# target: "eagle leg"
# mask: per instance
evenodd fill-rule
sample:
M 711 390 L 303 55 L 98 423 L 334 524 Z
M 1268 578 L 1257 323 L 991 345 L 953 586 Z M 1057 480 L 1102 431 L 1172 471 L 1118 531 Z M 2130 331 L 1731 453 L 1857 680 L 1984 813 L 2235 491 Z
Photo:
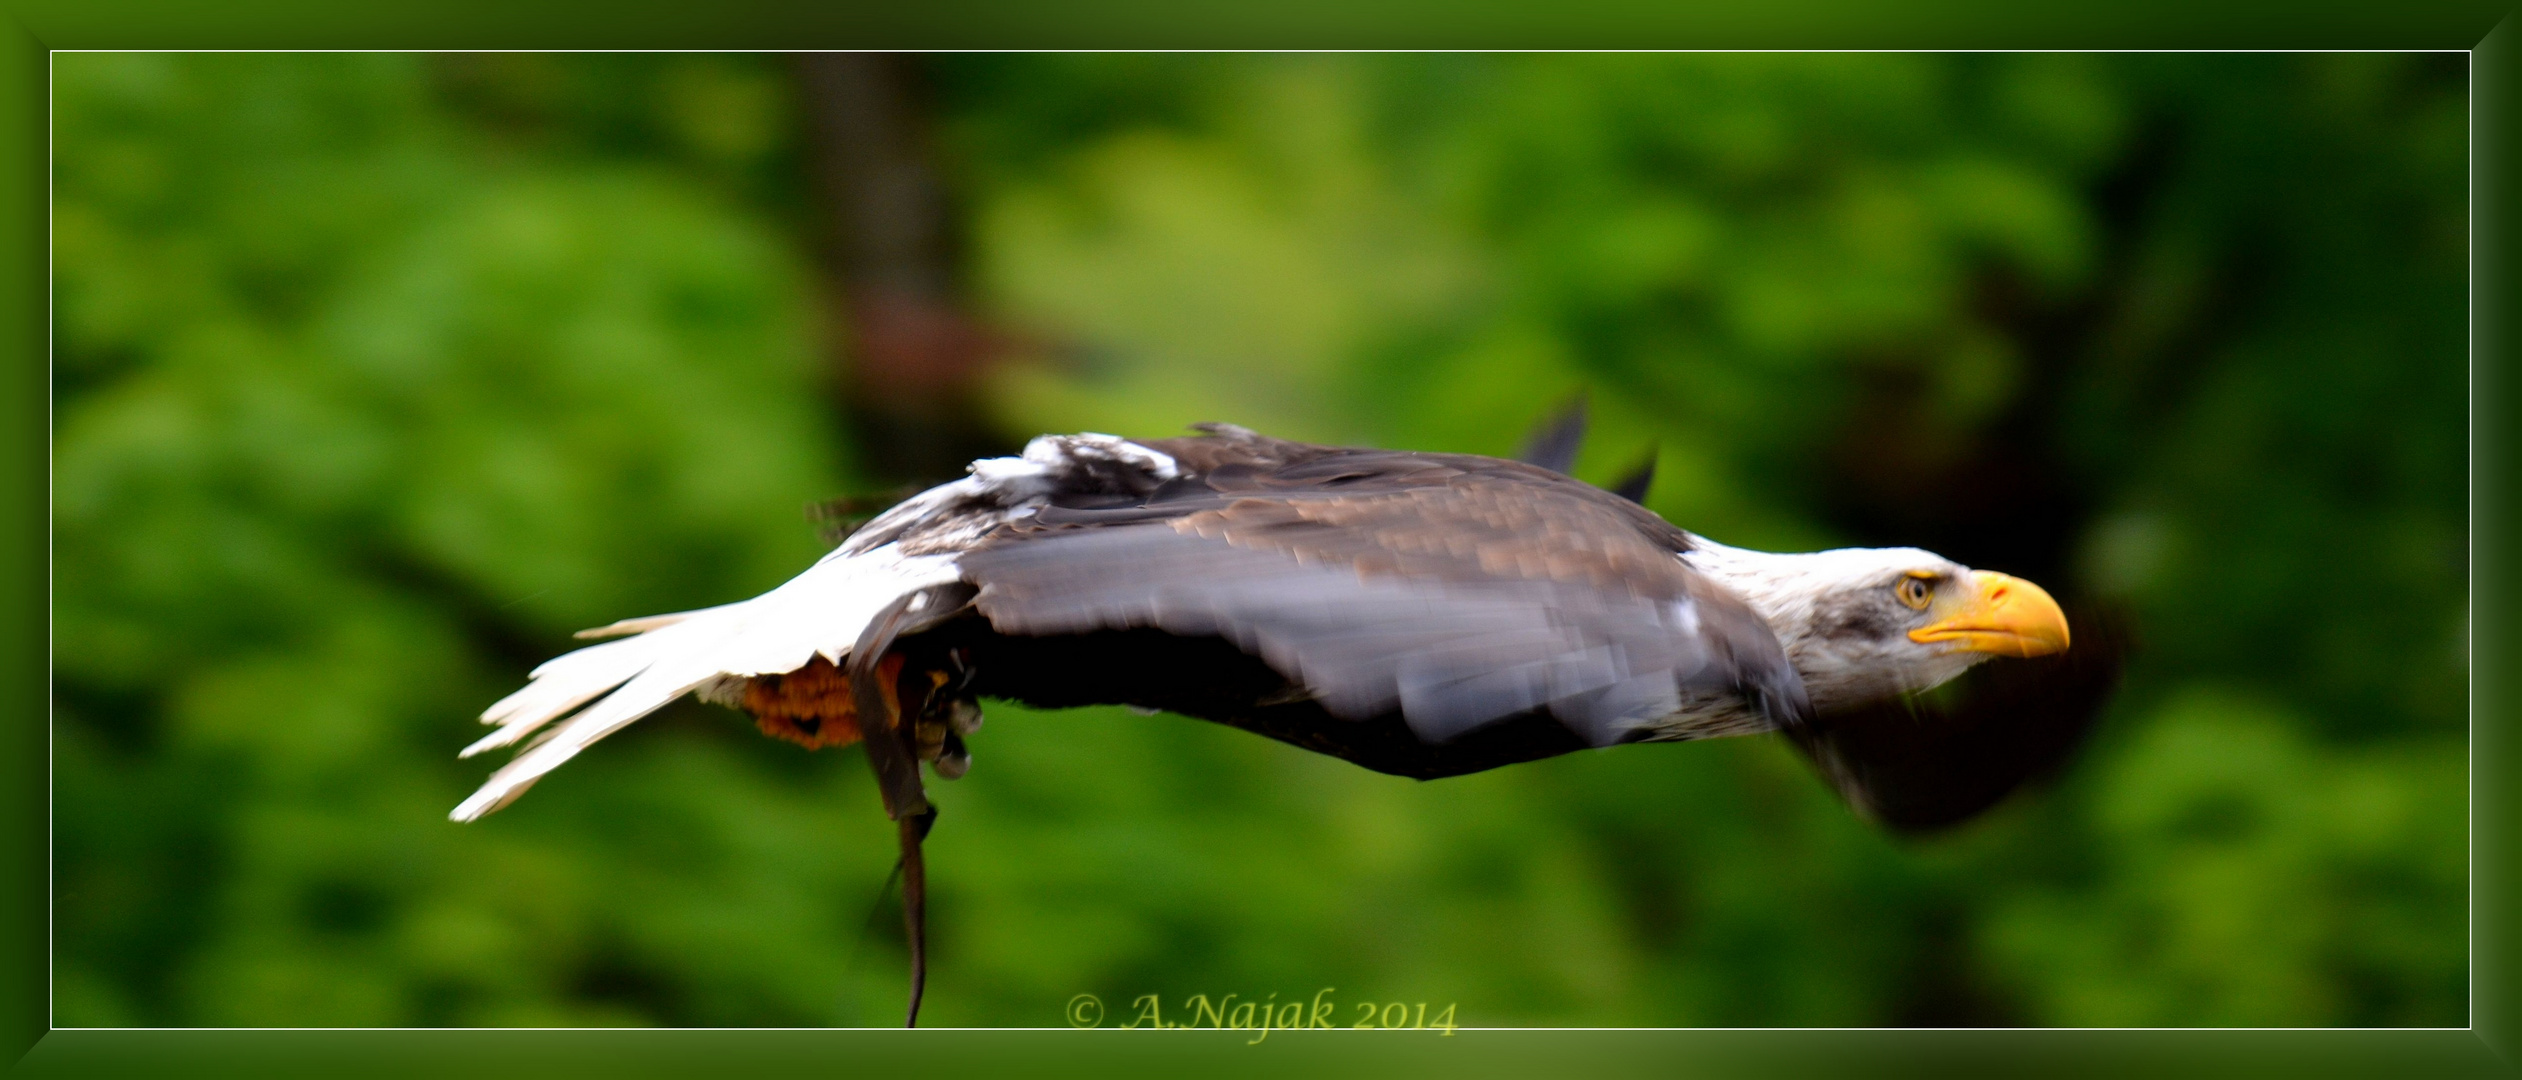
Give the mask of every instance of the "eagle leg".
M 900 707 L 898 686 L 879 670 L 881 659 L 890 650 L 916 593 L 898 598 L 874 617 L 852 650 L 847 671 L 868 759 L 875 773 L 888 816 L 897 821 L 926 812 L 928 808 L 916 761 L 902 728 L 904 710 Z

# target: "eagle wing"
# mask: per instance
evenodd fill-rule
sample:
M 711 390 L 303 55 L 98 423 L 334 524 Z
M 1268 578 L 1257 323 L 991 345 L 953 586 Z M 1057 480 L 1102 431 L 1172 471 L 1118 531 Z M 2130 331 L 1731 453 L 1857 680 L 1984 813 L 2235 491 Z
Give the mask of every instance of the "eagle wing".
M 1439 745 L 1507 717 L 1546 712 L 1593 747 L 1641 738 L 1694 692 L 1740 691 L 1782 725 L 1799 724 L 1807 708 L 1801 683 L 1771 630 L 1746 604 L 1678 559 L 1691 538 L 1626 500 L 1536 466 L 1481 457 L 1313 447 L 1220 427 L 1211 438 L 1147 442 L 1183 465 L 1181 475 L 1141 491 L 1112 485 L 1052 493 L 1033 515 L 1003 525 L 957 557 L 965 580 L 980 587 L 974 604 L 1001 635 L 1042 636 L 1149 627 L 1179 636 L 1219 636 L 1263 660 L 1336 718 L 1362 720 L 1398 713 L 1422 741 Z
M 2026 783 L 2041 781 L 2057 771 L 2084 740 L 2109 700 L 2134 641 L 2128 618 L 2116 611 L 2078 612 L 2076 648 L 2059 654 L 1982 665 L 1928 694 L 1899 696 L 1823 712 L 1809 725 L 1788 732 L 1850 805 L 1887 827 L 1910 833 L 1932 832 L 1971 819 Z

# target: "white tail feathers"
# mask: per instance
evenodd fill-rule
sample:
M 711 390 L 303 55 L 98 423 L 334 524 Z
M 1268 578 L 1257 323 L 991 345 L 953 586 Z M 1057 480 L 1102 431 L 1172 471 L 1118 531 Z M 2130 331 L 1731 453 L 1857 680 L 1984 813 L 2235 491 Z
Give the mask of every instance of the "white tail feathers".
M 620 620 L 605 626 L 577 631 L 573 636 L 582 640 L 601 639 L 648 632 L 697 616 L 720 610 L 734 605 L 721 605 L 713 608 Z
M 958 581 L 961 573 L 951 555 L 906 556 L 890 545 L 863 552 L 835 551 L 789 582 L 752 600 L 689 612 L 626 620 L 578 636 L 638 635 L 566 653 L 536 668 L 528 685 L 485 710 L 482 720 L 500 728 L 463 750 L 462 757 L 517 743 L 585 704 L 500 770 L 449 815 L 455 821 L 472 821 L 509 803 L 538 779 L 598 740 L 713 680 L 794 671 L 818 654 L 840 664 L 869 621 L 886 605 L 908 592 Z
M 1058 484 L 1117 466 L 1142 472 L 1151 484 L 1177 476 L 1177 463 L 1165 454 L 1113 436 L 1091 434 L 1037 437 L 1020 457 L 977 460 L 968 477 L 931 489 L 885 511 L 801 575 L 758 598 L 712 608 L 626 620 L 580 633 L 579 638 L 628 637 L 568 653 L 536 668 L 528 685 L 491 706 L 482 720 L 499 728 L 463 750 L 463 757 L 533 739 L 523 751 L 450 814 L 457 821 L 471 821 L 510 802 L 535 781 L 592 743 L 695 689 L 714 696 L 742 677 L 794 671 L 819 654 L 839 665 L 878 611 L 909 592 L 957 582 L 962 574 L 952 554 L 905 555 L 896 544 L 910 531 L 922 530 L 918 543 L 927 551 L 947 551 L 1038 505 Z

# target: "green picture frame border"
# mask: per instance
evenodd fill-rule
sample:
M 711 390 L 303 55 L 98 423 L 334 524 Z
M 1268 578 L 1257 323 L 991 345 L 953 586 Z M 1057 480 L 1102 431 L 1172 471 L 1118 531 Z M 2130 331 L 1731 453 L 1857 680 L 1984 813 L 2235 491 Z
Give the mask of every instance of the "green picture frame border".
M 2521 304 L 2510 273 L 2516 223 L 2507 211 L 2516 88 L 2511 3 L 2453 2 L 2232 6 L 2157 1 L 2040 9 L 1978 0 L 1896 8 L 1820 0 L 1725 8 L 1603 0 L 1356 3 L 1297 0 L 1199 8 L 1144 0 L 827 5 L 811 12 L 768 1 L 524 5 L 471 0 L 362 9 L 294 0 L 243 7 L 134 0 L 10 0 L 0 33 L 0 455 L 0 696 L 0 765 L 0 1047 L 25 1075 L 172 1074 L 547 1075 L 563 1065 L 595 1066 L 618 1076 L 700 1073 L 918 1075 L 1017 1065 L 1032 1071 L 1368 1072 L 1441 1068 L 1454 1075 L 1669 1072 L 1771 1074 L 2013 1066 L 2052 1075 L 2157 1075 L 2194 1066 L 2218 1075 L 2512 1075 L 2515 1061 L 2513 871 L 2517 816 L 2510 710 L 2516 594 L 2505 553 L 2515 461 L 2509 313 Z M 49 928 L 49 52 L 60 49 L 342 49 L 1178 48 L 1183 49 L 2423 49 L 2472 51 L 2472 1027 L 2416 1030 L 1877 1030 L 1465 1031 L 1454 1037 L 1386 1032 L 1281 1032 L 1256 1046 L 1238 1032 L 920 1031 L 215 1031 L 50 1029 Z

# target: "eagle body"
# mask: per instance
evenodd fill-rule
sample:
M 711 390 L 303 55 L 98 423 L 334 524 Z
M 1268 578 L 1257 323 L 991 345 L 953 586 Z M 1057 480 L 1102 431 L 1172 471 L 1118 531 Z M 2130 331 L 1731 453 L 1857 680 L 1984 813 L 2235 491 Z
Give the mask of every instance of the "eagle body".
M 1210 719 L 1396 775 L 1432 778 L 1620 743 L 1787 731 L 1861 809 L 1884 811 L 1875 765 L 1916 747 L 1872 745 L 1864 717 L 1913 698 L 1993 656 L 2045 657 L 2067 646 L 2065 616 L 2038 586 L 1905 548 L 1780 555 L 1726 547 L 1682 531 L 1633 501 L 1536 464 L 1469 455 L 1315 446 L 1207 424 L 1203 436 L 1136 441 L 1101 435 L 1046 436 L 878 514 L 800 576 L 759 597 L 714 608 L 624 621 L 580 636 L 619 638 L 553 659 L 482 717 L 497 728 L 464 752 L 526 744 L 451 816 L 468 821 L 501 807 L 592 743 L 688 692 L 749 711 L 767 733 L 812 747 L 867 740 L 881 776 L 893 746 L 947 778 L 962 775 L 985 696 L 1050 707 L 1113 703 Z M 2049 673 L 2021 701 L 2076 711 L 2108 678 Z M 886 783 L 889 807 L 917 799 L 917 767 L 896 762 Z

